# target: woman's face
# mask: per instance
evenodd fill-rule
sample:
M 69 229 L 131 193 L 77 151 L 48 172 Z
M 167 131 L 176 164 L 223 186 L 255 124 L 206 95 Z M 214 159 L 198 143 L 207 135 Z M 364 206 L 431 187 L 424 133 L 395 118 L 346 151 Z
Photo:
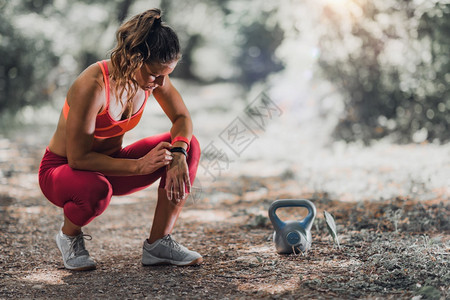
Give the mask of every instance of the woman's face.
M 144 63 L 142 67 L 137 71 L 136 75 L 136 79 L 140 87 L 145 90 L 151 92 L 159 86 L 163 86 L 165 81 L 166 76 L 170 74 L 176 66 L 178 61 L 176 61 L 169 63 L 165 64 L 155 63 Z

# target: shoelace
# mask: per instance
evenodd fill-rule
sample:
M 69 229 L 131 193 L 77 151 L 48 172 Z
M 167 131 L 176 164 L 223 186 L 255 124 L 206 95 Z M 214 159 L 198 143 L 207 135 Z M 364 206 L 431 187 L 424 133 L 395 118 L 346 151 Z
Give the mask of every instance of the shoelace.
M 84 239 L 88 240 L 92 240 L 92 236 L 85 234 L 81 233 L 72 239 L 71 242 L 69 250 L 69 256 L 70 258 L 73 253 L 75 257 L 81 255 L 88 254 L 87 250 L 85 249 L 84 240 Z
M 166 244 L 171 248 L 173 248 L 177 250 L 181 250 L 181 245 L 180 247 L 179 243 L 172 239 L 171 235 L 169 234 L 162 238 L 162 241 Z

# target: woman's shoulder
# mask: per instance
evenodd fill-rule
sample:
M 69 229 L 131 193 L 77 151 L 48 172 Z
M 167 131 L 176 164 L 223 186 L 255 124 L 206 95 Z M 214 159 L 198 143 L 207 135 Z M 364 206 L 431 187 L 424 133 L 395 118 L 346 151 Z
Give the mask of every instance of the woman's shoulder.
M 94 63 L 90 65 L 79 75 L 78 79 L 76 80 L 87 81 L 94 83 L 102 83 L 99 85 L 103 86 L 103 74 L 101 69 L 98 63 Z
M 80 98 L 97 98 L 101 97 L 105 87 L 103 79 L 103 75 L 101 69 L 97 63 L 94 63 L 87 67 L 76 79 L 73 83 L 68 92 L 68 99 L 73 97 Z M 98 102 L 101 103 L 102 99 Z
M 75 88 L 77 89 L 81 88 L 82 89 L 88 89 L 90 90 L 95 89 L 95 90 L 104 88 L 103 75 L 100 66 L 96 63 L 89 65 L 78 77 L 77 77 L 72 86 L 71 89 Z

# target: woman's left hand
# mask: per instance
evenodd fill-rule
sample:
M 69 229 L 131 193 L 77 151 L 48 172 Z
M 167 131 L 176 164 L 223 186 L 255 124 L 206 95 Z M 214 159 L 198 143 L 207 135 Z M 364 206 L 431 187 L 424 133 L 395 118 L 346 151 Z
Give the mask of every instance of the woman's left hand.
M 173 155 L 173 160 L 167 168 L 167 172 L 165 189 L 169 200 L 173 201 L 177 204 L 184 200 L 191 191 L 191 187 L 187 163 L 184 154 L 175 152 Z

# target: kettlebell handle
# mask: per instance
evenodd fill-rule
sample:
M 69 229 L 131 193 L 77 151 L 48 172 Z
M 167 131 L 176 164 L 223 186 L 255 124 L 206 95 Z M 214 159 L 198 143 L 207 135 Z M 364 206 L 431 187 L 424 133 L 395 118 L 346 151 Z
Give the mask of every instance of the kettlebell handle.
M 269 217 L 276 231 L 281 230 L 285 225 L 285 223 L 279 219 L 279 218 L 276 214 L 276 210 L 281 207 L 304 207 L 308 209 L 308 214 L 299 224 L 307 230 L 310 230 L 312 226 L 314 219 L 316 215 L 316 208 L 314 204 L 310 200 L 304 199 L 280 199 L 273 202 L 269 208 Z

